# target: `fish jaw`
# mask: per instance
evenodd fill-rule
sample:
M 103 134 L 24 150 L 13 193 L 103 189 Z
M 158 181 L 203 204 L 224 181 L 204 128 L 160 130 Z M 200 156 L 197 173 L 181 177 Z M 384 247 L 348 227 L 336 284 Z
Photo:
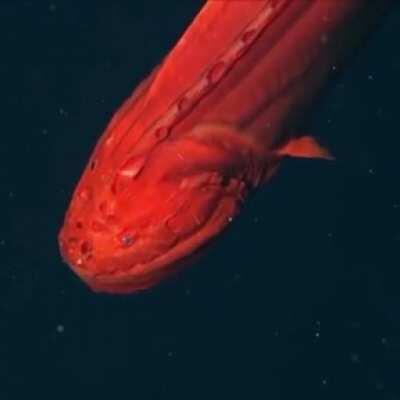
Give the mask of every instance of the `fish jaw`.
M 114 171 L 112 179 L 89 195 L 81 196 L 96 176 L 85 173 L 75 192 L 59 236 L 60 247 L 63 258 L 71 267 L 93 290 L 112 293 L 128 293 L 147 288 L 154 285 L 176 270 L 183 260 L 205 244 L 224 229 L 238 212 L 250 189 L 261 183 L 265 174 L 265 164 L 262 154 L 251 140 L 251 136 L 242 134 L 232 127 L 215 124 L 198 125 L 185 136 L 163 142 L 146 154 L 135 155 L 130 159 L 122 161 L 121 166 Z M 138 172 L 136 163 L 138 159 L 142 160 Z
M 60 246 L 63 257 L 73 270 L 93 291 L 114 294 L 127 294 L 150 288 L 160 282 L 183 266 L 182 261 L 223 230 L 237 212 L 238 205 L 235 199 L 230 196 L 221 200 L 216 206 L 214 211 L 205 224 L 191 235 L 178 241 L 170 240 L 173 244 L 169 249 L 147 262 L 132 264 L 129 258 L 130 252 L 123 254 L 121 250 L 119 256 L 116 252 L 112 257 L 84 259 L 79 253 L 71 253 L 67 243 L 70 234 L 68 229 L 63 229 L 60 234 Z M 97 257 L 95 244 L 93 250 L 94 257 Z M 176 239 L 174 233 L 170 231 L 170 237 Z M 116 250 L 118 246 L 113 246 L 112 251 Z

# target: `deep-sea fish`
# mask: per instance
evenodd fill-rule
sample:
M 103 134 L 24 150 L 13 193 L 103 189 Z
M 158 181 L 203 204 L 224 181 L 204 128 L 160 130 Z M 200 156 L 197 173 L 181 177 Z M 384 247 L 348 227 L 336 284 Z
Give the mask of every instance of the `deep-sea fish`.
M 285 156 L 333 158 L 312 136 L 298 131 L 300 121 L 327 79 L 381 14 L 383 2 L 364 0 L 227 0 L 207 2 L 170 53 L 136 89 L 116 113 L 98 142 L 73 195 L 59 238 L 62 256 L 71 267 L 93 290 L 114 293 L 126 293 L 147 288 L 157 283 L 173 272 L 184 259 L 201 248 L 224 229 L 237 214 L 249 193 L 269 180 Z

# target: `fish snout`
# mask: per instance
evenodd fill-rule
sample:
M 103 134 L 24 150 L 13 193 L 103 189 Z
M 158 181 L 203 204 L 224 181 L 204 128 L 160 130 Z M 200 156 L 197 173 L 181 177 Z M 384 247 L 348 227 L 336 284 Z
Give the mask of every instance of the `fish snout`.
M 92 241 L 83 230 L 83 226 L 81 222 L 75 223 L 73 228 L 71 221 L 65 223 L 60 232 L 58 238 L 61 255 L 63 260 L 76 272 L 87 269 L 93 257 L 93 243 Z

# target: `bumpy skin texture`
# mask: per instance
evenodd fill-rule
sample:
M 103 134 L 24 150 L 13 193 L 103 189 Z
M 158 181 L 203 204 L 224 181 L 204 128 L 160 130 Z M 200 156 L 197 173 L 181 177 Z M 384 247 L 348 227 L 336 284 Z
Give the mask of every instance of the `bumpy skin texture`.
M 343 37 L 354 20 L 361 20 L 367 3 L 362 0 L 349 0 L 342 2 L 319 0 L 249 0 L 245 1 L 210 1 L 204 7 L 169 55 L 135 91 L 116 114 L 98 143 L 72 198 L 59 239 L 62 256 L 72 268 L 93 290 L 114 293 L 126 293 L 150 287 L 175 270 L 181 260 L 190 255 L 223 230 L 238 212 L 249 191 L 266 181 L 275 170 L 282 156 L 279 149 L 293 133 L 295 117 L 312 100 L 342 51 Z
M 212 126 L 200 126 L 185 138 L 163 142 L 151 152 L 138 157 L 141 170 L 137 172 L 135 160 L 129 159 L 135 169 L 122 169 L 114 178 L 110 187 L 106 185 L 102 191 L 91 191 L 87 185 L 76 193 L 78 200 L 71 205 L 60 239 L 63 255 L 72 265 L 75 270 L 93 289 L 115 292 L 128 292 L 148 287 L 158 281 L 165 275 L 174 270 L 174 263 L 191 253 L 222 230 L 237 213 L 240 202 L 245 198 L 251 183 L 260 180 L 264 167 L 251 144 L 222 127 Z M 221 137 L 226 137 L 225 141 L 220 141 Z M 216 142 L 213 135 L 217 135 Z

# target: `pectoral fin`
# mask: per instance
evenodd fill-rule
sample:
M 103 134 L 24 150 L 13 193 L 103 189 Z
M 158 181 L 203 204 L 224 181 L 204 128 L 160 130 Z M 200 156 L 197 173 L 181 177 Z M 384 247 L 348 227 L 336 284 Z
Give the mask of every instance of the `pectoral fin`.
M 303 137 L 292 138 L 281 147 L 277 150 L 277 154 L 283 156 L 287 156 L 301 158 L 320 158 L 328 160 L 333 160 L 334 158 L 327 149 L 318 143 L 316 139 L 310 136 L 301 136 Z
M 265 165 L 264 153 L 250 137 L 239 132 L 235 127 L 225 124 L 213 124 L 199 124 L 184 136 L 166 142 L 152 153 L 152 158 L 157 160 L 153 178 L 159 175 L 160 179 L 175 180 L 185 177 L 214 173 L 226 180 L 233 179 L 243 180 L 250 184 L 257 186 L 264 173 Z
M 248 164 L 260 162 L 261 156 L 257 147 L 251 138 L 243 135 L 232 126 L 225 124 L 213 124 L 199 124 L 190 132 L 185 136 L 175 141 L 170 142 L 173 147 L 176 154 L 178 152 L 188 161 L 178 160 L 178 164 L 187 164 L 187 168 L 202 170 L 216 170 L 230 175 L 247 168 Z M 182 166 L 177 169 L 181 170 Z

